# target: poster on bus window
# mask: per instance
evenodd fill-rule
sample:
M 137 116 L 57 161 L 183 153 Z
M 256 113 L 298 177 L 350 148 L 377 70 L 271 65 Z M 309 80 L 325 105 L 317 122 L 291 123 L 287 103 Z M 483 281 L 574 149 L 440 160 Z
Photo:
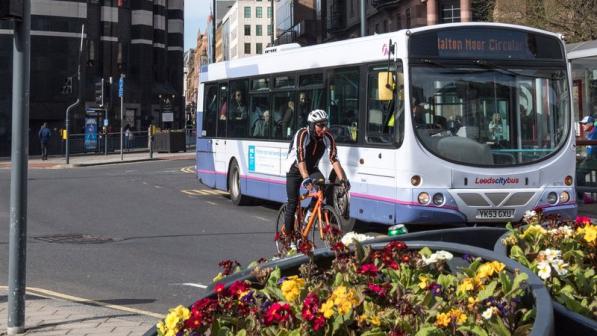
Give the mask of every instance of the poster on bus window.
M 258 173 L 272 175 L 281 175 L 281 163 L 283 158 L 285 158 L 285 153 L 283 157 L 282 148 L 265 147 L 250 145 L 248 149 L 248 165 L 250 173 Z

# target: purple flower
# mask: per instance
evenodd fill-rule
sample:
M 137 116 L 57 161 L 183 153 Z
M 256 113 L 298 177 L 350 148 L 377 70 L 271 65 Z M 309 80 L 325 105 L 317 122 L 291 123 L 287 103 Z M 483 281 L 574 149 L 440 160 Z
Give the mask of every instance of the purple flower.
M 431 291 L 432 295 L 436 296 L 440 296 L 442 293 L 442 286 L 434 282 L 429 285 L 429 290 Z

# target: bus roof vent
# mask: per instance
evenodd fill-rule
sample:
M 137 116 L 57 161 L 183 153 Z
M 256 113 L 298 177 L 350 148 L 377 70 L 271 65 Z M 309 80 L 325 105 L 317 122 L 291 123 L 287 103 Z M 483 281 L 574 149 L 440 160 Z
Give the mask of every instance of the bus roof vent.
M 301 47 L 301 45 L 297 43 L 288 43 L 290 44 L 286 44 L 270 47 L 265 48 L 264 53 L 266 54 L 271 53 L 275 53 L 284 51 Z

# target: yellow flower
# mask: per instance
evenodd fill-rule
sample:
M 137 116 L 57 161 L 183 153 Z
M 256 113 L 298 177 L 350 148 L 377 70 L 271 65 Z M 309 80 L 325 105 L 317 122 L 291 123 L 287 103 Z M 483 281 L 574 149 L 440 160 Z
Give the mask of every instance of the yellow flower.
M 451 309 L 450 312 L 449 311 L 452 320 L 456 321 L 456 325 L 457 323 L 459 325 L 465 323 L 467 318 L 466 315 L 459 309 Z
M 584 240 L 588 242 L 589 243 L 594 243 L 597 237 L 597 226 L 593 225 L 587 225 L 580 230 L 583 230 L 578 232 L 582 232 L 584 235 Z
M 381 324 L 380 319 L 378 316 L 372 316 L 369 320 L 369 321 L 372 325 L 379 326 Z
M 469 297 L 468 300 L 467 308 L 470 310 L 474 310 L 475 306 L 478 302 L 475 297 Z
M 489 277 L 493 275 L 494 271 L 495 271 L 491 264 L 491 263 L 488 262 L 483 264 L 477 269 L 476 280 L 482 280 Z
M 428 286 L 429 278 L 423 275 L 420 275 L 419 278 L 420 281 L 419 286 L 422 289 L 426 289 Z
M 506 266 L 502 263 L 498 261 L 492 261 L 490 264 L 494 271 L 497 273 L 501 272 L 505 267 Z
M 164 321 L 166 323 L 161 325 L 161 329 L 165 335 L 174 335 L 178 332 L 179 328 L 179 324 L 190 318 L 190 311 L 185 306 L 180 305 L 176 307 L 169 310 L 169 312 Z
M 337 308 L 339 313 L 343 315 L 349 312 L 352 307 L 356 305 L 358 302 L 355 291 L 352 289 L 348 289 L 344 286 L 339 286 L 333 291 L 332 298 L 334 299 L 334 303 Z
M 435 321 L 436 326 L 441 327 L 446 327 L 450 324 L 451 320 L 450 315 L 449 313 L 441 313 L 436 316 L 436 323 Z
M 474 279 L 466 277 L 468 278 L 463 279 L 462 283 L 458 285 L 457 292 L 462 293 L 466 293 L 464 292 L 470 291 L 474 289 L 474 285 L 473 280 Z
M 334 310 L 333 309 L 334 305 L 334 301 L 330 298 L 321 306 L 320 311 L 322 313 L 323 313 L 325 318 L 328 319 L 334 314 Z
M 523 238 L 526 238 L 530 236 L 540 236 L 546 233 L 546 230 L 542 227 L 539 225 L 530 225 L 523 233 Z
M 281 284 L 281 290 L 285 298 L 289 302 L 296 300 L 299 296 L 301 291 L 305 284 L 305 280 L 296 276 L 290 276 Z

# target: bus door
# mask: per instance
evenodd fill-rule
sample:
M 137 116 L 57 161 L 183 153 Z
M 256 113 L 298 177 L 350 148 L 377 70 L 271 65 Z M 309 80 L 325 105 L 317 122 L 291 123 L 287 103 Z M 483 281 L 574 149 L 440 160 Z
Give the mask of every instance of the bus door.
M 214 150 L 214 139 L 217 133 L 218 113 L 218 86 L 214 84 L 209 85 L 205 85 L 203 104 L 203 109 L 201 127 L 201 132 L 197 144 L 197 169 L 198 175 L 202 183 L 210 187 L 215 187 L 215 180 L 216 172 Z
M 213 146 L 215 161 L 215 187 L 222 190 L 227 190 L 228 155 L 228 150 L 227 146 L 228 142 L 227 135 L 228 137 L 227 131 L 230 115 L 230 111 L 228 97 L 228 87 L 227 83 L 220 83 L 218 87 L 218 96 L 219 102 L 218 106 L 217 137 L 214 141 Z
M 370 67 L 368 77 L 367 99 L 365 112 L 366 116 L 365 143 L 363 147 L 359 147 L 356 169 L 356 181 L 364 195 L 361 200 L 359 208 L 354 210 L 351 200 L 351 216 L 360 219 L 388 224 L 395 223 L 395 202 L 397 195 L 396 164 L 396 135 L 403 125 L 403 117 L 400 113 L 400 104 L 396 99 L 396 94 L 391 92 L 385 92 L 387 77 L 387 67 Z

